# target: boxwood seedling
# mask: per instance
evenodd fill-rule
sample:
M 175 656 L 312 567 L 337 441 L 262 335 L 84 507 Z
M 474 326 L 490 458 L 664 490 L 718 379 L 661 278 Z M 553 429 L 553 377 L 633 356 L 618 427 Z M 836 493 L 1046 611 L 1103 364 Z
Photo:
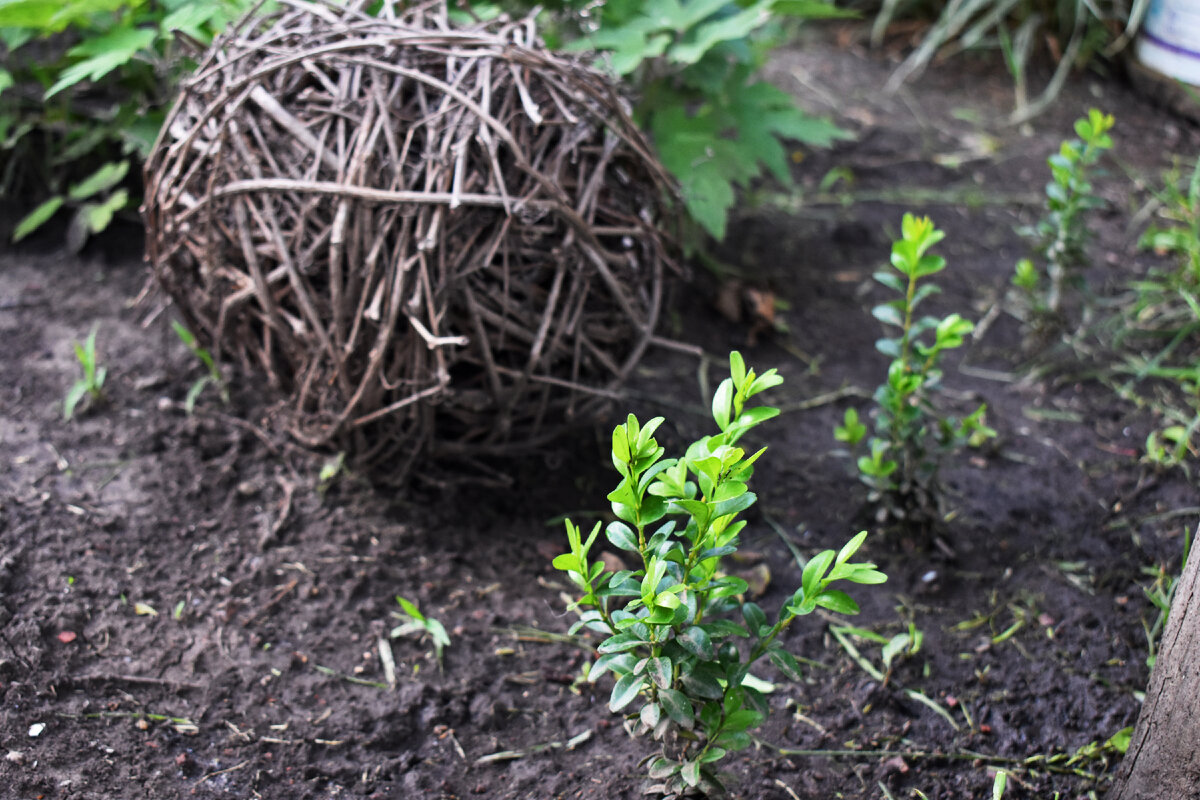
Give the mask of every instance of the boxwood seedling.
M 650 735 L 662 746 L 646 759 L 649 775 L 646 793 L 671 797 L 724 790 L 716 766 L 726 754 L 751 744 L 750 730 L 762 723 L 768 707 L 749 669 L 765 655 L 787 678 L 800 678 L 800 663 L 780 643 L 780 635 L 798 618 L 820 607 L 850 615 L 859 609 L 848 594 L 831 586 L 838 581 L 874 585 L 887 579 L 872 563 L 849 561 L 866 539 L 866 531 L 856 535 L 839 551 L 827 550 L 813 557 L 803 569 L 800 586 L 772 620 L 759 605 L 745 600 L 748 582 L 721 571 L 722 559 L 736 552 L 745 521 L 737 518 L 757 500 L 747 486 L 764 448 L 750 455 L 736 444 L 746 432 L 779 414 L 778 408 L 745 405 L 750 398 L 782 382 L 774 369 L 758 376 L 735 351 L 730 357 L 730 376 L 719 385 L 712 402 L 712 415 L 721 433 L 695 441 L 681 458 L 663 458 L 665 451 L 652 436 L 664 420 L 660 416 L 643 425 L 632 415 L 613 430 L 611 458 L 622 480 L 608 496 L 616 519 L 604 528 L 607 541 L 634 561 L 637 567 L 610 573 L 603 562 L 588 558 L 603 526 L 598 522 L 587 536 L 570 521 L 566 523 L 570 551 L 555 558 L 553 566 L 566 572 L 582 594 L 571 606 L 580 616 L 571 633 L 587 628 L 604 636 L 587 677 L 592 682 L 611 670 L 616 680 L 608 704 L 613 713 L 627 710 L 626 727 L 632 735 Z
M 940 289 L 923 279 L 945 269 L 945 259 L 928 251 L 945 236 L 929 219 L 905 214 L 902 221 L 902 238 L 894 243 L 891 255 L 892 270 L 881 270 L 872 277 L 899 296 L 873 308 L 872 315 L 897 334 L 877 340 L 876 349 L 892 359 L 884 382 L 875 390 L 874 436 L 866 438 L 868 430 L 853 407 L 845 412 L 843 424 L 834 428 L 835 439 L 859 450 L 866 449 L 856 462 L 860 479 L 870 488 L 869 501 L 880 503 L 881 519 L 889 518 L 917 528 L 928 526 L 941 507 L 937 477 L 942 456 L 968 445 L 978 445 L 996 433 L 984 423 L 985 405 L 961 420 L 943 415 L 930 401 L 941 381 L 940 357 L 945 351 L 960 347 L 975 325 L 954 312 L 942 318 L 915 315 L 920 303 Z
M 1043 302 L 1036 294 L 1039 279 L 1032 261 L 1023 258 L 1018 264 L 1013 282 L 1018 288 L 1025 289 L 1033 300 L 1033 311 L 1055 315 L 1060 311 L 1064 287 L 1068 280 L 1078 280 L 1078 270 L 1084 264 L 1083 247 L 1090 233 L 1082 212 L 1100 205 L 1091 185 L 1092 172 L 1104 151 L 1112 148 L 1113 142 L 1109 132 L 1115 124 L 1114 116 L 1090 108 L 1087 117 L 1076 120 L 1073 126 L 1078 138 L 1064 141 L 1056 152 L 1047 159 L 1052 179 L 1046 186 L 1046 213 L 1036 226 L 1027 232 L 1037 240 L 1037 249 L 1044 262 L 1049 283 Z

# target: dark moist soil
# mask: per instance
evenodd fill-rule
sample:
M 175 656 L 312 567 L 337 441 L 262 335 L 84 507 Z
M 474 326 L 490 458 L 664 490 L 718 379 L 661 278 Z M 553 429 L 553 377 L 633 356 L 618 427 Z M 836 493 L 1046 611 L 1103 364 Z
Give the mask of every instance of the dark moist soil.
M 147 277 L 137 258 L 27 250 L 0 255 L 0 641 L 0 796 L 18 798 L 639 797 L 644 743 L 631 740 L 605 706 L 610 684 L 576 685 L 585 650 L 552 638 L 568 629 L 566 583 L 549 562 L 564 546 L 559 514 L 601 508 L 614 480 L 604 447 L 614 417 L 537 458 L 511 464 L 513 490 L 383 493 L 344 473 L 322 492 L 317 478 L 327 454 L 305 453 L 274 432 L 259 383 L 243 375 L 227 408 L 208 390 L 188 417 L 182 401 L 200 369 L 166 326 L 170 311 L 134 299 Z M 986 401 L 997 443 L 948 465 L 944 475 L 953 518 L 931 549 L 876 535 L 865 548 L 891 579 L 856 591 L 864 611 L 852 624 L 890 636 L 915 623 L 925 643 L 882 684 L 854 662 L 830 633 L 831 619 L 811 616 L 789 630 L 787 646 L 814 664 L 800 686 L 783 681 L 768 664 L 757 673 L 778 683 L 760 746 L 729 758 L 735 796 L 750 798 L 987 797 L 996 766 L 1015 770 L 1007 797 L 1079 797 L 1104 789 L 1112 764 L 1083 758 L 1061 775 L 1025 758 L 1068 755 L 1133 723 L 1147 678 L 1143 567 L 1178 564 L 1183 530 L 1196 522 L 1195 491 L 1181 471 L 1155 475 L 1137 462 L 1153 418 L 1128 406 L 1052 347 L 1037 360 L 1058 365 L 1041 380 L 1026 378 L 1020 326 L 1003 312 L 946 372 L 947 397 L 965 408 Z M 892 97 L 878 91 L 895 60 L 832 41 L 834 29 L 775 58 L 769 75 L 816 111 L 832 114 L 857 136 L 829 152 L 799 153 L 797 191 L 761 190 L 736 218 L 721 256 L 750 286 L 776 293 L 789 334 L 769 334 L 715 316 L 716 281 L 703 276 L 674 295 L 667 334 L 719 357 L 711 369 L 676 351 L 654 351 L 629 389 L 630 406 L 641 415 L 667 414 L 662 439 L 676 446 L 710 430 L 704 407 L 724 353 L 738 346 L 760 370 L 776 365 L 788 380 L 774 397 L 788 412 L 762 432 L 767 442 L 740 568 L 768 581 L 759 602 L 773 612 L 799 581 L 784 536 L 806 556 L 841 543 L 869 521 L 864 494 L 830 435 L 848 405 L 863 408 L 885 365 L 871 347 L 880 330 L 867 311 L 881 296 L 868 277 L 885 259 L 903 210 L 927 213 L 948 232 L 938 309 L 981 318 L 1000 300 L 1026 244 L 1013 230 L 1037 218 L 1048 155 L 1090 105 L 1115 113 L 1117 153 L 1104 180 L 1089 285 L 1102 297 L 1150 266 L 1134 249 L 1132 178 L 1155 184 L 1172 153 L 1195 154 L 1198 131 L 1144 102 L 1118 77 L 1078 76 L 1051 111 L 1023 130 L 1003 125 L 1012 91 L 998 62 L 956 58 Z M 61 399 L 77 374 L 71 345 L 96 325 L 107 399 L 64 423 Z M 439 667 L 426 640 L 388 637 L 399 593 L 445 624 L 452 641 Z M 880 645 L 855 639 L 864 657 L 879 665 Z M 393 654 L 395 685 L 389 687 L 380 643 Z M 845 179 L 822 191 L 818 184 L 836 166 Z M 946 716 L 902 690 L 923 692 Z

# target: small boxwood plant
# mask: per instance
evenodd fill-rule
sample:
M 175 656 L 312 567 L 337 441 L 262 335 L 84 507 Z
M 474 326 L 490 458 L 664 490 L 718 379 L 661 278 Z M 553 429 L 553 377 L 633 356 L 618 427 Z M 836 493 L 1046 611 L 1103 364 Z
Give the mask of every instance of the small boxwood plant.
M 1012 283 L 1026 292 L 1036 319 L 1031 321 L 1044 323 L 1046 316 L 1054 317 L 1060 313 L 1065 289 L 1068 285 L 1081 283 L 1080 269 L 1085 265 L 1084 246 L 1090 235 L 1085 212 L 1101 205 L 1091 182 L 1095 168 L 1104 152 L 1112 148 L 1113 141 L 1109 133 L 1115 123 L 1114 116 L 1090 108 L 1087 116 L 1074 121 L 1074 130 L 1079 138 L 1064 140 L 1058 150 L 1047 159 L 1052 178 L 1045 188 L 1046 212 L 1035 226 L 1022 231 L 1034 240 L 1049 283 L 1041 296 L 1039 270 L 1030 258 L 1018 261 Z
M 841 613 L 856 614 L 859 606 L 844 592 L 830 587 L 836 581 L 876 585 L 887 579 L 873 564 L 849 561 L 867 537 L 863 531 L 837 552 L 827 550 L 810 559 L 803 571 L 800 586 L 772 620 L 760 606 L 745 600 L 748 583 L 721 570 L 722 559 L 736 552 L 745 521 L 738 517 L 757 500 L 747 486 L 764 448 L 750 455 L 736 444 L 746 432 L 779 414 L 775 407 L 746 407 L 748 399 L 782 382 L 774 369 L 757 376 L 736 352 L 730 355 L 730 376 L 721 383 L 713 398 L 712 413 L 720 433 L 695 441 L 681 458 L 663 458 L 665 451 L 652 436 L 664 420 L 660 416 L 643 425 L 632 415 L 612 432 L 612 461 L 622 480 L 608 496 L 616 519 L 604 528 L 608 541 L 638 564 L 635 569 L 611 572 L 589 555 L 603 526 L 598 522 L 586 537 L 571 521 L 566 522 L 570 551 L 555 558 L 553 566 L 566 572 L 582 593 L 571 607 L 580 614 L 572 634 L 585 628 L 602 634 L 598 657 L 587 672 L 590 682 L 611 671 L 616 679 L 608 705 L 613 712 L 626 711 L 626 726 L 632 735 L 650 735 L 661 747 L 646 758 L 649 776 L 646 793 L 671 797 L 724 791 L 716 766 L 726 754 L 751 744 L 750 731 L 762 722 L 768 708 L 749 671 L 765 655 L 787 677 L 799 679 L 800 664 L 780 643 L 780 635 L 796 618 L 822 607 Z
M 880 270 L 873 278 L 899 296 L 875 307 L 871 314 L 897 333 L 877 341 L 876 349 L 892 359 L 884 382 L 875 391 L 874 435 L 867 439 L 867 426 L 861 422 L 857 409 L 847 409 L 842 426 L 835 426 L 835 438 L 858 451 L 866 449 L 856 460 L 859 477 L 870 489 L 869 501 L 879 504 L 880 521 L 893 520 L 914 529 L 926 529 L 940 516 L 941 496 L 937 475 L 944 456 L 967 445 L 977 445 L 996 434 L 985 422 L 985 404 L 961 420 L 942 414 L 931 401 L 941 382 L 940 358 L 945 351 L 960 347 L 975 325 L 954 312 L 942 318 L 916 315 L 919 304 L 940 289 L 924 279 L 945 269 L 946 259 L 927 251 L 945 237 L 928 218 L 905 214 L 902 220 L 902 238 L 893 244 L 890 270 Z

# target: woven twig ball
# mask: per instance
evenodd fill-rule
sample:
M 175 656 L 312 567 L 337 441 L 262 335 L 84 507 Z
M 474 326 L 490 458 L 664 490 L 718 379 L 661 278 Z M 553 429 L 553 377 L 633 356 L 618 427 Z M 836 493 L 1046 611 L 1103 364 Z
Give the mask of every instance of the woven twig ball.
M 247 18 L 211 48 L 184 87 L 146 167 L 148 251 L 157 278 L 192 328 L 215 350 L 262 374 L 288 398 L 290 429 L 306 445 L 347 450 L 361 463 L 385 466 L 392 478 L 403 479 L 420 456 L 474 458 L 537 446 L 614 395 L 654 334 L 666 259 L 656 224 L 667 180 L 611 81 L 578 58 L 553 54 L 539 43 L 531 20 L 453 25 L 442 2 L 407 4 L 390 0 L 343 5 L 286 0 L 269 16 Z

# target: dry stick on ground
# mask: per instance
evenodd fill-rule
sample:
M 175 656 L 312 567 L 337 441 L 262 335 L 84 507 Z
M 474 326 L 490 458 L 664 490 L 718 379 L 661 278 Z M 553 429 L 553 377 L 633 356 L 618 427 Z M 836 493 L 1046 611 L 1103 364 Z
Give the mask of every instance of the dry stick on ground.
M 304 445 L 347 449 L 367 462 L 397 461 L 401 480 L 423 450 L 469 458 L 535 445 L 610 400 L 652 339 L 662 295 L 663 265 L 671 263 L 659 224 L 661 198 L 672 186 L 611 83 L 577 57 L 555 55 L 534 42 L 531 20 L 495 21 L 458 29 L 449 23 L 445 3 L 386 0 L 376 17 L 365 14 L 363 0 L 342 6 L 285 0 L 271 16 L 239 24 L 204 59 L 169 118 L 146 169 L 148 246 L 157 277 L 195 331 L 291 394 L 291 431 Z

